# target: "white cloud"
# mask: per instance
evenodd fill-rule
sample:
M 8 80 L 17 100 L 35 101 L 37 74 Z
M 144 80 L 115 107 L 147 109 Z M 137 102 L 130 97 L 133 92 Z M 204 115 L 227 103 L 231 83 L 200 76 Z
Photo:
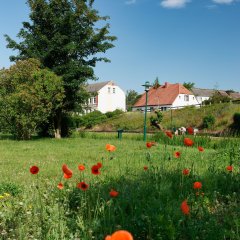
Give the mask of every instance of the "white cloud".
M 136 2 L 136 0 L 128 0 L 124 2 L 126 3 L 125 4 L 129 5 L 137 3 Z
M 167 8 L 180 8 L 185 7 L 185 5 L 189 2 L 191 1 L 189 0 L 164 0 L 161 2 L 161 6 Z
M 220 4 L 230 4 L 234 2 L 236 0 L 213 0 L 213 2 Z

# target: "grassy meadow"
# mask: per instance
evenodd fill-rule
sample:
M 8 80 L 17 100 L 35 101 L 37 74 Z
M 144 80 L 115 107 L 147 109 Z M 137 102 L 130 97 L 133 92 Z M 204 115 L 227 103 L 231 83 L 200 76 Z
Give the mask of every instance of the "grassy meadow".
M 172 145 L 159 141 L 149 149 L 143 141 L 124 138 L 120 141 L 112 137 L 91 137 L 86 136 L 58 140 L 52 139 L 39 139 L 27 141 L 0 140 L 0 233 L 0 239 L 47 239 L 52 240 L 59 239 L 104 240 L 106 236 L 120 229 L 124 229 L 132 233 L 134 240 L 197 239 L 240 239 L 240 177 L 239 173 L 240 155 L 239 142 L 230 140 L 223 147 L 214 149 L 211 144 L 206 141 L 202 153 L 197 148 L 200 142 L 197 138 L 193 139 L 195 144 L 191 147 Z M 64 163 L 73 171 L 72 177 L 68 179 L 63 178 L 62 166 Z M 103 166 L 99 169 L 100 174 L 92 174 L 91 168 L 98 163 Z M 107 143 L 116 146 L 116 151 L 108 152 L 105 147 Z M 39 167 L 39 173 L 31 174 L 29 168 L 34 165 Z M 84 191 L 76 187 L 81 181 L 88 185 Z M 197 189 L 193 188 L 194 182 L 200 182 L 203 188 Z M 80 164 L 85 166 L 85 170 L 81 171 L 77 168 Z M 109 194 L 113 190 L 118 193 L 113 196 Z M 184 169 L 188 170 L 189 174 L 183 175 Z M 59 183 L 63 183 L 63 189 L 58 188 Z M 187 207 L 180 204 L 187 200 Z M 232 171 L 225 168 L 232 165 Z M 179 157 L 175 156 L 177 152 L 181 153 Z M 174 137 L 171 141 L 178 142 Z

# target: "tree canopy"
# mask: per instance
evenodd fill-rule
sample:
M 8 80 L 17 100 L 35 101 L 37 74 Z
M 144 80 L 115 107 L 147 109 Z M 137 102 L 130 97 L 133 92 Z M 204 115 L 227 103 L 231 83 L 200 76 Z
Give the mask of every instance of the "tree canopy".
M 6 127 L 17 139 L 30 139 L 31 135 L 36 132 L 37 127 L 41 124 L 48 121 L 48 119 L 52 112 L 62 107 L 64 92 L 62 79 L 52 72 L 45 69 L 40 69 L 40 61 L 33 59 L 19 61 L 8 69 L 4 69 L 0 70 L 0 119 L 1 125 Z
M 191 91 L 192 89 L 193 87 L 194 89 L 195 83 L 191 82 L 184 82 L 183 85 L 184 87 Z
M 65 96 L 62 108 L 54 114 L 56 123 L 55 125 L 60 132 L 61 124 L 61 117 L 63 112 L 73 111 L 75 108 L 80 106 L 86 99 L 85 88 L 85 84 L 87 80 L 96 80 L 97 78 L 94 74 L 94 68 L 98 61 L 109 62 L 109 59 L 100 56 L 101 53 L 105 53 L 109 49 L 115 46 L 111 43 L 117 38 L 114 36 L 110 36 L 109 33 L 110 24 L 104 23 L 109 17 L 99 15 L 98 11 L 93 8 L 94 0 L 27 0 L 30 10 L 30 22 L 23 22 L 23 27 L 18 34 L 20 41 L 19 43 L 10 38 L 7 34 L 5 36 L 8 43 L 7 47 L 18 51 L 18 55 L 9 57 L 13 61 L 31 58 L 39 59 L 43 67 L 51 69 L 56 74 L 62 77 L 64 85 Z

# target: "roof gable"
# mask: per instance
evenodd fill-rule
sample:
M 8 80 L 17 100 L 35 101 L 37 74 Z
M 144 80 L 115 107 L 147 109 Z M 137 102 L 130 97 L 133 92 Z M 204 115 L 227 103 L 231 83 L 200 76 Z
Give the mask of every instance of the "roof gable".
M 148 93 L 148 105 L 172 105 L 175 100 L 179 94 L 183 94 L 192 95 L 192 93 L 181 84 L 177 83 L 175 84 L 165 83 L 165 85 L 161 85 L 161 86 L 155 89 L 153 88 L 150 89 Z M 146 97 L 146 93 L 143 93 L 139 100 L 136 102 L 134 106 L 136 107 L 145 106 Z
M 112 84 L 110 85 L 114 84 L 113 81 L 104 81 L 106 82 L 101 82 L 92 84 L 88 84 L 86 88 L 88 92 L 97 92 L 105 86 L 109 84 Z

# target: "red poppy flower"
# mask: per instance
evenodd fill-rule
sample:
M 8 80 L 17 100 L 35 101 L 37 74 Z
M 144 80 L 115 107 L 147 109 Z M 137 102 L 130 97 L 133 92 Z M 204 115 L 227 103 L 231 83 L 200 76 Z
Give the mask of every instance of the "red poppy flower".
M 31 174 L 37 174 L 39 172 L 39 168 L 36 166 L 32 166 L 30 169 Z
M 79 165 L 78 166 L 79 171 L 84 171 L 85 170 L 85 166 L 81 164 Z
M 187 130 L 188 134 L 193 135 L 194 133 L 194 129 L 191 127 L 189 127 L 185 130 Z
M 97 165 L 99 169 L 102 167 L 102 163 L 100 162 L 98 162 Z
M 115 146 L 110 144 L 106 144 L 106 150 L 110 152 L 112 152 L 116 150 L 116 147 Z
M 149 169 L 147 168 L 149 167 L 145 166 L 143 167 L 145 171 Z
M 78 188 L 84 191 L 88 189 L 89 187 L 89 185 L 84 182 L 81 182 L 77 184 L 77 188 Z
M 189 175 L 190 171 L 189 169 L 183 169 L 182 174 L 185 175 Z
M 109 194 L 111 197 L 117 197 L 119 194 L 120 193 L 112 189 Z
M 73 173 L 72 170 L 69 169 L 66 164 L 63 164 L 62 169 L 62 170 L 64 174 L 64 178 L 68 179 L 71 178 Z
M 147 148 L 151 148 L 151 147 L 156 145 L 156 143 L 154 142 L 147 142 L 146 144 Z
M 187 200 L 184 200 L 181 205 L 181 211 L 182 211 L 184 215 L 189 215 L 190 213 L 190 208 L 188 204 L 187 205 Z
M 105 240 L 133 240 L 133 236 L 128 231 L 124 230 L 119 230 L 117 231 L 110 236 L 108 236 L 110 235 L 106 236 Z
M 231 165 L 230 165 L 226 167 L 226 170 L 230 172 L 234 171 L 233 170 L 233 166 Z
M 62 190 L 64 187 L 64 185 L 60 182 L 57 186 L 58 189 Z
M 169 138 L 173 138 L 173 136 L 171 132 L 169 131 L 164 132 L 166 133 L 166 134 Z
M 100 174 L 99 168 L 98 165 L 93 165 L 91 169 L 92 173 L 92 174 L 96 175 Z
M 200 182 L 194 182 L 193 188 L 196 189 L 201 189 L 202 187 L 202 183 Z
M 181 154 L 178 150 L 177 152 L 174 153 L 175 158 L 179 158 Z
M 193 140 L 192 140 L 189 138 L 184 138 L 184 145 L 187 146 L 192 146 L 194 144 Z
M 203 152 L 204 150 L 204 148 L 200 146 L 198 146 L 198 148 L 199 152 Z

